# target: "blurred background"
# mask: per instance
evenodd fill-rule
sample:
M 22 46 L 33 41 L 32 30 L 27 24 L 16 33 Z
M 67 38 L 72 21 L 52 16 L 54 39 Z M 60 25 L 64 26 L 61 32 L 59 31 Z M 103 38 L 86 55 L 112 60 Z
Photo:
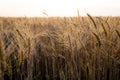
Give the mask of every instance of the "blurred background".
M 92 15 L 93 16 L 119 16 L 120 14 L 120 0 L 0 0 L 0 16 L 7 16 L 5 17 L 11 16 L 18 17 L 16 16 L 21 17 L 21 16 L 25 17 L 23 16 L 30 17 L 45 17 L 47 13 L 48 16 L 77 16 L 77 11 L 78 9 L 81 16 L 86 15 L 86 13 L 88 13 Z

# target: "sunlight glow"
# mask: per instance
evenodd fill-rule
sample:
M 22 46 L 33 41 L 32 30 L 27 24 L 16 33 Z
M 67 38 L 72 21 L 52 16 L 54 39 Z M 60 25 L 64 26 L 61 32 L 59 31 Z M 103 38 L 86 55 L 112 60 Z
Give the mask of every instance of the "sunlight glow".
M 107 15 L 112 16 L 110 15 L 115 16 L 120 16 L 120 0 L 0 0 L 0 16 L 29 16 L 27 17 L 33 16 L 31 17 L 38 16 L 46 16 L 46 15 L 42 13 L 46 12 L 48 15 L 49 16 L 77 16 L 77 12 L 78 8 L 80 12 L 80 15 L 86 15 L 84 14 L 88 13 L 92 15 L 98 15 L 102 16 L 102 15 L 106 16 Z

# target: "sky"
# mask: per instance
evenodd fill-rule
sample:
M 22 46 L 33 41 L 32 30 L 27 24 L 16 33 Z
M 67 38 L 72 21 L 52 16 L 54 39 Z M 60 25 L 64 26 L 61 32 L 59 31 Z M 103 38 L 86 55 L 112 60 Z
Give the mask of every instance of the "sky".
M 8 16 L 17 17 L 21 16 L 26 17 L 24 16 L 29 17 L 34 17 L 55 16 L 77 16 L 77 11 L 79 10 L 80 15 L 86 15 L 86 13 L 88 13 L 95 16 L 120 16 L 120 0 L 0 0 L 0 16 L 3 16 L 10 17 Z M 45 13 L 47 14 L 44 14 Z

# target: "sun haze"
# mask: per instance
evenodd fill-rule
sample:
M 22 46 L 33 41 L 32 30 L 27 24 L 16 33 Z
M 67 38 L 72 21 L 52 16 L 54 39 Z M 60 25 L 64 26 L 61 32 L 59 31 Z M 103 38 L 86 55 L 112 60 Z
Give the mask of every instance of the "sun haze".
M 33 17 L 52 16 L 77 16 L 77 10 L 79 10 L 81 16 L 82 15 L 86 15 L 84 14 L 88 13 L 92 15 L 103 16 L 119 16 L 120 14 L 120 0 L 0 0 L 0 16 L 22 16 Z

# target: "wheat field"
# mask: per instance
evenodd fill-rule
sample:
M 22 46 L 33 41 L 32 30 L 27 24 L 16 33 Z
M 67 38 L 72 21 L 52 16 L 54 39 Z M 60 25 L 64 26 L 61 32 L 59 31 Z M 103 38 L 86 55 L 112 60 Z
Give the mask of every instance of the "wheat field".
M 89 16 L 85 17 L 80 17 L 82 16 L 74 17 L 61 17 L 33 18 L 29 18 L 23 17 L 24 18 L 19 18 L 7 17 L 9 18 L 0 17 L 0 80 L 120 80 L 120 17 L 93 17 L 88 14 L 87 15 Z

